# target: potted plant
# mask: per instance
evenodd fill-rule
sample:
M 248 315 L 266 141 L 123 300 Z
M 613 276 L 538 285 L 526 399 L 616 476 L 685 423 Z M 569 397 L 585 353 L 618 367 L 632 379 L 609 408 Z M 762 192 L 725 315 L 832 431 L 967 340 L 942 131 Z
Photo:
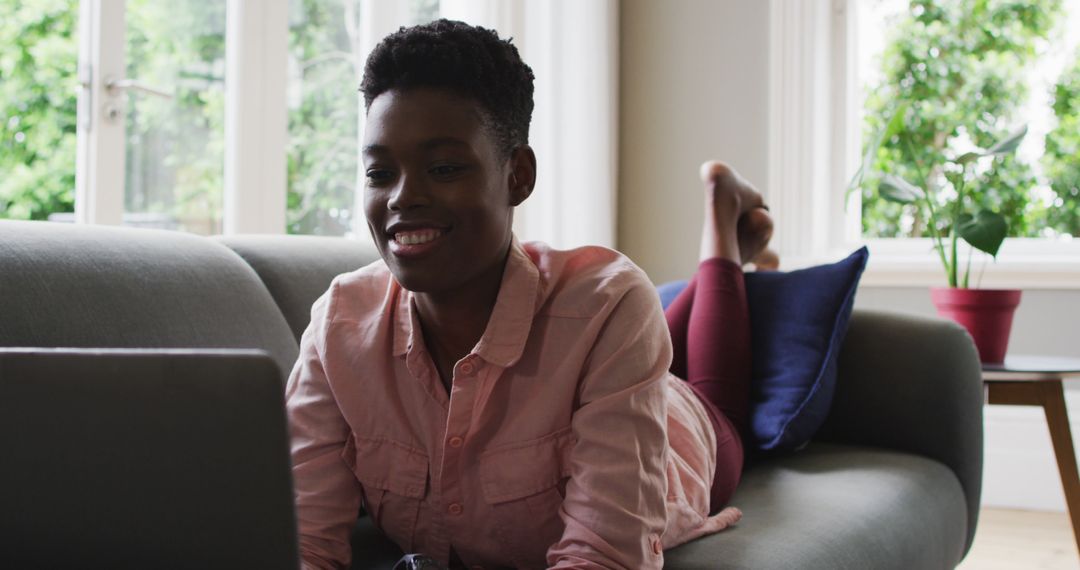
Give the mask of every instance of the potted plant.
M 966 191 L 975 182 L 973 166 L 982 159 L 992 160 L 1014 152 L 1028 131 L 1025 125 L 986 149 L 976 149 L 947 160 L 940 170 L 955 191 L 955 196 L 942 207 L 938 199 L 943 188 L 933 186 L 929 175 L 922 173 L 922 185 L 916 185 L 892 173 L 880 174 L 877 190 L 882 198 L 892 202 L 924 206 L 929 216 L 927 231 L 946 274 L 948 287 L 931 287 L 931 298 L 941 316 L 952 319 L 966 328 L 973 337 L 983 363 L 999 363 L 1004 360 L 1014 312 L 1020 301 L 1021 291 L 1013 289 L 982 289 L 970 287 L 972 250 L 982 251 L 995 259 L 1009 230 L 1005 216 L 983 207 L 975 211 L 968 204 L 971 195 Z M 849 191 L 862 187 L 865 174 L 871 171 L 880 146 L 902 130 L 906 105 L 901 105 L 883 130 L 869 146 L 862 165 L 849 186 Z M 957 247 L 961 240 L 970 246 L 965 264 Z

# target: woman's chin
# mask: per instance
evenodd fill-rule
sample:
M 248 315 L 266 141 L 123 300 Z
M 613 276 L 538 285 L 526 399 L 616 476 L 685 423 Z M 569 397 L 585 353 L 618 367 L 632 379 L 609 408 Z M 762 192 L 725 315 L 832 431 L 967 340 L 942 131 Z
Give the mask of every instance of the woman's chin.
M 427 255 L 417 258 L 396 255 L 391 245 L 387 244 L 380 248 L 381 257 L 397 283 L 407 290 L 418 293 L 438 290 L 440 281 L 442 281 L 442 273 L 432 266 L 432 260 Z
M 435 277 L 424 272 L 416 271 L 411 268 L 407 269 L 399 267 L 395 267 L 391 265 L 390 268 L 392 274 L 399 285 L 409 291 L 416 293 L 429 293 L 438 291 L 445 288 L 445 284 L 441 283 L 442 280 Z

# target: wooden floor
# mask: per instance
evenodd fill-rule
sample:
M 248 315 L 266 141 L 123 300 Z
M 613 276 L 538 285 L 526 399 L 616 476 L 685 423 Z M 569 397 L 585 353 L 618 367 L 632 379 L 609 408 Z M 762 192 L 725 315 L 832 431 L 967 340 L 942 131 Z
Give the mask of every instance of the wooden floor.
M 1067 515 L 1063 513 L 1026 511 L 986 508 L 981 511 L 976 536 L 971 550 L 965 560 L 958 568 L 962 570 L 1080 570 L 1080 558 Z

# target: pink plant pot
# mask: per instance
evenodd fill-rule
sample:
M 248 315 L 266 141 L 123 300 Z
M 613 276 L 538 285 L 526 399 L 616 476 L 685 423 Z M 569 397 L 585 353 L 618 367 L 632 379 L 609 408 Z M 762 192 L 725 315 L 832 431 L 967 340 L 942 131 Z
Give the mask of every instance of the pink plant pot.
M 1014 314 L 1021 297 L 1021 290 L 966 289 L 935 287 L 930 290 L 932 300 L 940 316 L 953 320 L 963 326 L 972 337 L 983 363 L 1003 363 L 1006 353 Z

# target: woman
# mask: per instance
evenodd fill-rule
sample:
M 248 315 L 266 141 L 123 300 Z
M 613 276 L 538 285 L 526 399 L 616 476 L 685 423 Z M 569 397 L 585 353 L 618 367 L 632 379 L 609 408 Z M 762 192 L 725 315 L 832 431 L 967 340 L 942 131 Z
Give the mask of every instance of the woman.
M 451 567 L 661 568 L 663 549 L 724 528 L 742 516 L 735 508 L 722 509 L 737 484 L 742 465 L 741 427 L 745 424 L 749 375 L 749 328 L 740 265 L 763 249 L 773 226 L 757 192 L 722 163 L 706 165 L 706 212 L 699 273 L 664 318 L 656 293 L 643 272 L 618 253 L 597 246 L 559 252 L 539 243 L 519 244 L 511 232 L 513 210 L 531 194 L 536 176 L 536 157 L 527 144 L 532 104 L 532 73 L 510 43 L 483 29 L 444 20 L 396 32 L 382 41 L 369 57 L 362 85 L 368 116 L 362 152 L 366 171 L 365 214 L 382 261 L 337 278 L 315 305 L 287 391 L 302 556 L 306 567 L 343 567 L 350 562 L 349 534 L 362 502 L 374 522 L 406 552 L 422 552 Z

